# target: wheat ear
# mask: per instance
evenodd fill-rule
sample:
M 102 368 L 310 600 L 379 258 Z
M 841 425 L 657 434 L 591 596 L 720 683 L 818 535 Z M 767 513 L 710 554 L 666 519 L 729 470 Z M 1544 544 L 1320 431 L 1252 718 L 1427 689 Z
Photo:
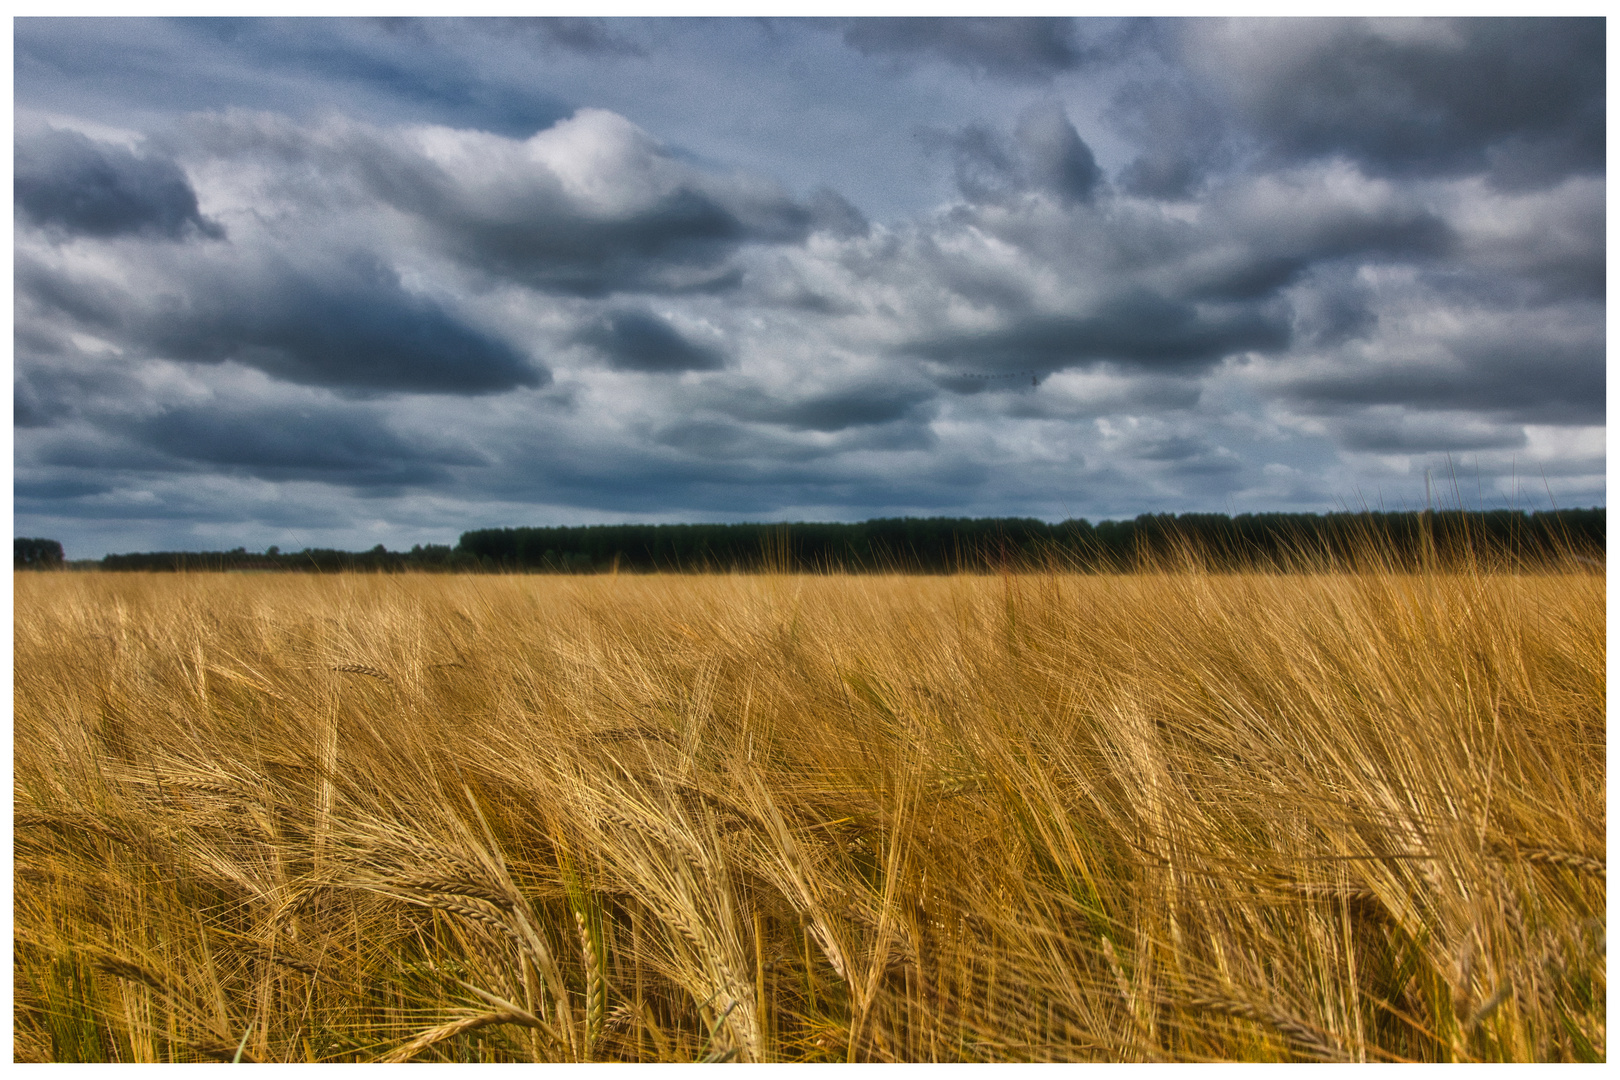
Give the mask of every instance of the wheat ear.
M 426 1030 L 406 1044 L 380 1060 L 381 1063 L 396 1064 L 409 1061 L 422 1051 L 438 1043 L 468 1032 L 491 1026 L 503 1024 L 518 1024 L 524 1026 L 532 1026 L 526 1017 L 506 1011 L 497 1011 L 460 1018 Z
M 330 669 L 336 672 L 362 674 L 389 684 L 395 681 L 385 671 L 369 665 L 361 664 L 343 664 L 334 666 Z
M 1343 1061 L 1346 1057 L 1344 1051 L 1329 1040 L 1327 1033 L 1276 1008 L 1237 998 L 1220 995 L 1199 995 L 1183 1001 L 1183 1005 L 1224 1015 L 1266 1024 L 1288 1037 L 1300 1048 L 1313 1055 L 1331 1061 Z

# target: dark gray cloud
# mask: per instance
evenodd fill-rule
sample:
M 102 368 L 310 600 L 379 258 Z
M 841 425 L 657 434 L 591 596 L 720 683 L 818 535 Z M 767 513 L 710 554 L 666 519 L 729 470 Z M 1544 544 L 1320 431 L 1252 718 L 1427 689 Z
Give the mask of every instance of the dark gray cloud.
M 729 258 L 746 243 L 793 243 L 805 237 L 816 216 L 773 183 L 742 176 L 718 176 L 693 168 L 618 115 L 588 108 L 524 142 L 462 131 L 453 141 L 420 142 L 351 127 L 325 142 L 303 142 L 281 129 L 266 133 L 280 155 L 292 155 L 338 174 L 352 173 L 378 198 L 422 223 L 445 251 L 472 268 L 554 293 L 596 297 L 618 292 L 704 292 L 733 288 L 740 278 Z M 208 136 L 233 150 L 250 150 L 262 130 L 221 117 L 208 124 Z M 852 218 L 821 199 L 822 220 L 832 227 L 853 228 Z
M 1458 230 L 1462 262 L 1445 277 L 1454 292 L 1505 307 L 1556 304 L 1569 300 L 1602 302 L 1606 292 L 1606 201 L 1604 180 L 1597 178 L 1573 178 L 1556 187 L 1532 193 L 1493 193 L 1465 209 Z
M 52 386 L 41 386 L 38 381 L 25 378 L 14 379 L 13 398 L 13 428 L 32 428 L 47 427 L 71 415 L 74 411 L 69 395 L 51 392 L 59 388 Z
M 74 275 L 20 250 L 14 254 L 14 280 L 15 302 L 23 310 L 22 332 L 32 341 L 56 351 L 61 350 L 71 327 L 111 329 L 123 320 L 123 308 L 131 298 L 113 283 L 86 275 Z
M 1080 137 L 1059 103 L 1050 100 L 1030 107 L 1020 117 L 1011 140 L 983 125 L 972 125 L 950 140 L 958 188 L 968 200 L 980 203 L 1003 201 L 1026 192 L 1044 192 L 1066 205 L 1089 202 L 1102 176 L 1092 151 Z
M 823 184 L 812 192 L 807 202 L 811 231 L 827 233 L 842 239 L 869 236 L 871 224 L 858 208 L 837 192 Z
M 1492 424 L 1469 415 L 1414 413 L 1404 409 L 1380 409 L 1335 421 L 1333 425 L 1337 441 L 1348 449 L 1383 454 L 1404 454 L 1440 451 L 1457 453 L 1482 450 L 1521 449 L 1528 443 L 1522 426 Z
M 591 443 L 588 453 L 568 453 L 565 446 L 543 441 L 512 457 L 511 467 L 487 480 L 481 492 L 520 504 L 543 503 L 570 505 L 588 501 L 597 513 L 630 513 L 638 520 L 674 512 L 678 521 L 779 518 L 785 506 L 822 508 L 813 518 L 855 520 L 874 515 L 873 507 L 963 506 L 994 473 L 982 463 L 957 454 L 932 455 L 914 439 L 893 439 L 892 426 L 854 431 L 836 447 L 794 440 L 755 426 L 711 420 L 686 420 L 660 425 L 642 446 Z M 899 461 L 909 466 L 904 480 L 897 480 L 893 471 Z
M 717 201 L 691 189 L 671 193 L 651 206 L 616 220 L 593 220 L 582 215 L 524 216 L 507 220 L 490 218 L 446 201 L 400 202 L 433 224 L 453 252 L 469 265 L 550 291 L 581 296 L 602 296 L 617 292 L 707 292 L 735 287 L 740 276 L 725 260 L 741 243 L 760 238 L 789 240 L 804 225 L 804 215 L 785 215 L 784 228 L 768 230 L 762 237 Z
M 59 505 L 62 501 L 109 493 L 114 490 L 113 483 L 104 479 L 98 480 L 69 475 L 61 476 L 42 476 L 36 479 L 20 480 L 14 484 L 14 499 L 19 503 L 34 506 L 46 506 Z
M 257 265 L 188 263 L 178 281 L 152 295 L 122 293 L 103 281 L 82 279 L 29 260 L 18 260 L 17 289 L 27 302 L 154 357 L 203 364 L 232 361 L 294 383 L 362 391 L 477 394 L 543 384 L 550 375 L 505 342 L 467 324 L 435 302 L 404 290 L 396 273 L 373 258 L 362 255 L 334 261 L 316 270 L 300 269 L 273 257 Z
M 1375 334 L 1378 328 L 1375 294 L 1360 279 L 1353 263 L 1313 268 L 1308 281 L 1317 287 L 1296 289 L 1292 299 L 1294 344 L 1300 348 L 1319 351 L 1339 347 L 1354 339 L 1365 339 Z
M 1001 391 L 1001 413 L 1009 418 L 1070 422 L 1123 413 L 1160 415 L 1195 408 L 1199 403 L 1203 391 L 1199 382 L 1170 375 L 1124 377 L 1121 372 L 1111 372 L 1100 378 L 1093 372 L 1084 377 L 1060 376 L 1037 382 L 1033 379 L 977 380 L 977 386 L 961 389 L 943 379 L 941 383 L 960 392 Z
M 1055 195 L 1066 203 L 1088 202 L 1101 177 L 1101 172 L 1090 149 L 1079 136 L 1060 104 L 1053 100 L 1032 107 L 1021 116 L 1015 133 L 1032 185 Z
M 269 480 L 316 480 L 348 486 L 366 487 L 442 483 L 450 479 L 445 466 L 486 465 L 489 459 L 468 449 L 426 443 L 418 436 L 404 436 L 374 414 L 335 404 L 302 403 L 278 408 L 238 404 L 167 408 L 156 415 L 124 424 L 123 433 L 138 444 L 194 466 L 237 472 Z
M 592 324 L 575 335 L 577 340 L 594 348 L 607 357 L 612 367 L 619 370 L 650 372 L 668 372 L 714 370 L 725 367 L 725 355 L 719 348 L 691 341 L 663 319 L 644 309 L 619 309 L 606 311 Z
M 49 427 L 103 401 L 138 400 L 142 391 L 128 371 L 112 368 L 81 352 L 69 340 L 39 341 L 37 335 L 21 331 L 14 355 L 14 426 L 18 428 Z
M 935 282 L 976 312 L 972 319 L 931 320 L 968 326 L 992 370 L 1049 367 L 1065 354 L 1138 362 L 1212 362 L 1234 350 L 1280 347 L 1292 339 L 1283 326 L 1295 326 L 1307 334 L 1347 333 L 1367 322 L 1356 270 L 1370 265 L 1462 268 L 1457 254 L 1478 243 L 1428 202 L 1336 162 L 1225 182 L 1204 192 L 1194 219 L 1100 187 L 1088 201 L 1048 200 L 1046 206 L 1016 197 L 1018 168 L 992 131 L 971 131 L 990 166 L 1006 165 L 988 181 L 962 184 L 977 201 L 950 209 L 914 235 L 913 254 Z M 1578 245 L 1550 243 L 1536 272 L 1567 260 L 1590 263 Z M 958 332 L 932 328 L 917 335 L 922 355 L 960 354 L 939 346 Z M 1529 262 L 1522 246 L 1493 235 L 1491 258 Z M 1008 350 L 1027 354 L 1025 361 L 992 355 Z M 1202 349 L 1201 332 L 1221 327 Z M 1017 329 L 1032 319 L 1037 329 Z
M 956 333 L 915 340 L 906 347 L 908 353 L 959 369 L 953 373 L 993 374 L 1026 370 L 1042 373 L 1091 364 L 1110 363 L 1151 369 L 1194 370 L 1214 364 L 1227 355 L 1242 351 L 1280 349 L 1289 342 L 1289 327 L 1279 314 L 1246 307 L 1205 310 L 1144 291 L 1124 295 L 1090 316 L 1032 315 L 993 331 Z
M 963 196 L 974 202 L 987 202 L 1003 200 L 1019 191 L 1022 179 L 1015 150 L 989 126 L 974 123 L 950 139 L 956 184 Z
M 401 120 L 437 122 L 523 137 L 552 124 L 573 110 L 566 97 L 535 86 L 533 79 L 491 79 L 478 62 L 493 40 L 526 49 L 533 64 L 560 50 L 571 51 L 593 40 L 588 19 L 518 31 L 491 20 L 280 19 L 207 17 L 174 19 L 27 18 L 16 22 L 15 63 L 18 80 L 36 93 L 47 95 L 58 107 L 82 99 L 116 100 L 121 108 L 189 111 L 222 108 L 271 109 L 308 116 L 357 110 Z
M 585 17 L 545 17 L 541 18 L 501 18 L 476 21 L 475 26 L 493 33 L 509 30 L 519 33 L 533 33 L 547 45 L 595 57 L 644 57 L 649 54 L 647 49 L 617 31 L 609 19 Z
M 1130 80 L 1116 92 L 1108 116 L 1116 129 L 1127 135 L 1141 152 L 1121 170 L 1118 178 L 1124 190 L 1152 199 L 1181 199 L 1191 196 L 1204 182 L 1211 171 L 1229 163 L 1235 152 L 1227 137 L 1229 124 L 1223 111 L 1204 89 L 1183 78 L 1163 78 L 1152 81 Z
M 1346 155 L 1373 175 L 1426 176 L 1483 173 L 1507 187 L 1541 186 L 1574 173 L 1596 174 L 1603 169 L 1605 150 L 1605 39 L 1602 19 L 1481 18 L 1445 20 L 1237 20 L 1221 23 L 1194 20 L 1179 25 L 1181 59 L 1210 80 L 1250 135 L 1275 153 L 1296 159 Z
M 903 56 L 930 55 L 981 73 L 1017 80 L 1042 79 L 1077 66 L 1086 55 L 1071 22 L 1065 19 L 1008 17 L 972 18 L 899 17 L 857 19 L 847 26 L 842 37 L 850 47 L 866 55 Z
M 679 419 L 660 427 L 654 434 L 658 444 L 704 458 L 759 459 L 761 451 L 767 448 L 759 434 L 742 425 L 712 420 Z
M 1531 328 L 1516 340 L 1495 340 L 1482 336 L 1467 336 L 1440 344 L 1435 358 L 1407 359 L 1396 352 L 1389 363 L 1344 363 L 1333 371 L 1304 374 L 1286 380 L 1285 393 L 1290 400 L 1327 415 L 1354 411 L 1365 406 L 1400 406 L 1423 410 L 1470 410 L 1501 420 L 1522 423 L 1604 424 L 1606 405 L 1606 370 L 1602 335 L 1585 335 L 1585 341 L 1546 327 Z
M 1234 454 L 1228 452 L 1193 455 L 1176 461 L 1171 465 L 1168 471 L 1179 480 L 1195 485 L 1201 496 L 1219 495 L 1236 489 L 1242 486 L 1240 478 L 1244 470 L 1244 462 Z
M 736 418 L 781 426 L 794 431 L 838 432 L 853 428 L 877 426 L 904 419 L 918 419 L 925 403 L 934 397 L 933 391 L 925 387 L 863 386 L 831 393 L 815 394 L 792 400 L 774 398 L 756 391 L 737 393 L 716 400 L 713 406 Z
M 1144 460 L 1155 461 L 1184 462 L 1207 454 L 1212 448 L 1205 439 L 1178 434 L 1173 434 L 1142 440 L 1133 447 L 1133 456 Z
M 223 229 L 200 214 L 197 197 L 184 173 L 171 159 L 138 156 L 122 146 L 93 141 L 80 133 L 47 128 L 19 136 L 14 151 L 14 200 L 17 211 L 28 223 L 70 234 L 97 237 L 145 235 L 177 240 L 192 236 L 222 239 Z
M 199 470 L 187 467 L 178 468 L 175 459 L 128 436 L 119 426 L 122 418 L 99 416 L 37 431 L 26 453 L 17 455 L 17 473 L 19 480 L 40 475 L 86 481 L 96 478 L 107 480 L 116 490 L 138 485 L 141 481 L 163 479 L 176 471 L 195 476 Z
M 453 41 L 469 39 L 483 43 L 517 40 L 544 53 L 571 52 L 596 60 L 646 57 L 649 50 L 614 27 L 625 21 L 591 17 L 520 17 L 498 16 L 462 18 L 384 17 L 320 21 L 327 27 L 347 29 L 357 41 L 365 41 L 363 30 L 374 27 L 394 39 L 409 42 L 412 67 L 421 67 L 423 51 L 441 52 Z M 253 25 L 265 20 L 243 20 L 249 33 Z M 419 81 L 421 73 L 412 71 Z M 345 41 L 347 48 L 356 47 Z
M 1280 223 L 1272 236 L 1255 227 L 1219 256 L 1195 259 L 1183 282 L 1187 298 L 1227 301 L 1253 301 L 1270 296 L 1308 272 L 1324 272 L 1341 261 L 1404 263 L 1425 263 L 1445 253 L 1455 242 L 1454 232 L 1441 217 L 1424 207 L 1396 205 L 1371 209 L 1325 205 L 1317 207 L 1309 219 Z
M 853 427 L 887 424 L 912 414 L 921 399 L 918 394 L 857 392 L 821 396 L 777 408 L 762 411 L 757 418 L 783 425 L 793 430 L 840 431 Z

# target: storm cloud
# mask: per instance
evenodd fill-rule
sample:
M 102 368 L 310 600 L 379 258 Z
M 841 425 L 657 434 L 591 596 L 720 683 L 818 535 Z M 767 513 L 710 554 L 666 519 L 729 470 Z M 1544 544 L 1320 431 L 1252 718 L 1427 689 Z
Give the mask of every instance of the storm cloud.
M 430 444 L 401 434 L 375 415 L 323 403 L 270 409 L 248 403 L 222 406 L 212 403 L 208 406 L 175 407 L 128 424 L 123 433 L 139 444 L 196 466 L 223 468 L 270 480 L 303 479 L 366 487 L 443 482 L 450 480 L 444 466 L 488 464 L 486 458 L 469 450 Z
M 599 109 L 586 109 L 522 140 L 477 131 L 436 128 L 391 132 L 343 122 L 309 133 L 276 118 L 225 116 L 196 121 L 194 129 L 207 146 L 232 157 L 304 166 L 359 187 L 361 193 L 400 213 L 440 250 L 470 268 L 548 292 L 594 297 L 619 292 L 699 292 L 732 287 L 737 277 L 727 258 L 743 244 L 801 241 L 812 223 L 813 211 L 791 199 L 778 185 L 758 178 L 705 172 L 686 164 L 622 117 Z
M 1292 157 L 1347 156 L 1372 175 L 1453 175 L 1483 173 L 1507 187 L 1538 186 L 1574 173 L 1596 174 L 1603 169 L 1605 148 L 1605 42 L 1598 23 L 1588 19 L 1537 19 L 1532 22 L 1489 18 L 1460 20 L 1194 20 L 1180 25 L 1176 53 L 1230 104 L 1241 123 L 1275 153 Z
M 670 372 L 717 369 L 724 366 L 724 356 L 718 349 L 690 341 L 667 322 L 648 311 L 637 308 L 607 311 L 595 322 L 579 333 L 578 340 L 594 348 L 606 356 L 613 367 L 622 370 L 653 372 Z
M 974 202 L 1001 201 L 1025 192 L 1042 192 L 1067 205 L 1089 201 L 1102 176 L 1091 150 L 1081 139 L 1059 103 L 1047 101 L 1024 111 L 1010 140 L 983 126 L 969 127 L 953 140 L 957 185 L 966 198 Z
M 210 364 L 232 361 L 294 383 L 357 391 L 477 394 L 543 384 L 549 374 L 506 343 L 463 322 L 430 299 L 409 293 L 391 269 L 364 254 L 338 259 L 318 268 L 298 268 L 274 258 L 258 262 L 186 263 L 155 293 L 120 289 L 103 279 L 79 277 L 32 260 L 19 261 L 17 290 L 28 304 L 151 358 Z
M 1255 311 L 1203 311 L 1144 292 L 1122 296 L 1090 316 L 1045 316 L 1026 319 L 1005 328 L 980 333 L 920 340 L 907 345 L 908 352 L 933 360 L 998 372 L 1027 369 L 1044 372 L 1105 361 L 1150 369 L 1205 367 L 1232 353 L 1254 349 L 1276 349 L 1288 343 L 1288 328 L 1280 318 L 1267 318 Z
M 608 521 L 825 520 L 935 513 L 1105 518 L 1161 511 L 1329 510 L 1362 500 L 1392 508 L 1423 504 L 1426 473 L 1460 467 L 1486 506 L 1603 503 L 1606 370 L 1605 50 L 1602 20 L 32 20 L 16 24 L 14 502 L 20 532 L 62 538 L 72 557 L 146 548 L 445 543 L 468 527 Z
M 201 216 L 196 195 L 182 170 L 170 159 L 138 156 L 124 147 L 95 142 L 80 133 L 46 128 L 18 136 L 14 156 L 14 197 L 16 210 L 32 224 L 94 238 L 144 234 L 176 241 L 191 235 L 220 240 L 224 233 L 218 224 Z
M 780 426 L 792 431 L 836 432 L 888 424 L 912 416 L 932 398 L 932 394 L 921 385 L 912 387 L 880 386 L 853 387 L 829 393 L 811 393 L 796 399 L 777 397 L 754 390 L 745 390 L 715 401 L 716 408 L 734 417 Z
M 894 17 L 854 19 L 844 32 L 844 41 L 862 54 L 898 57 L 930 55 L 981 73 L 1019 80 L 1041 79 L 1079 65 L 1085 54 L 1068 19 L 1000 17 L 966 18 Z

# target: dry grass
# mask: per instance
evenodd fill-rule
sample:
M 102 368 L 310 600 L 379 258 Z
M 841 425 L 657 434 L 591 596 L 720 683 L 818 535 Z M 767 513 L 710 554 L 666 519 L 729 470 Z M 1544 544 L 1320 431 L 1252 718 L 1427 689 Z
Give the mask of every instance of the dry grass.
M 999 577 L 429 577 L 23 574 L 15 576 L 15 1044 L 27 1060 L 376 1060 L 1563 1060 L 1605 1056 L 1604 577 L 1576 566 L 1545 574 L 1011 575 Z

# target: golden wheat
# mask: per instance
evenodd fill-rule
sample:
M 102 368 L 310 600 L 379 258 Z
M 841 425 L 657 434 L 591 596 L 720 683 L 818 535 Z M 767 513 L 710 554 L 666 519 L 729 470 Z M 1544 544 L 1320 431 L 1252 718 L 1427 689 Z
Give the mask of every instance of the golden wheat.
M 951 1060 L 1567 1060 L 1605 1057 L 1605 581 L 1579 562 L 1541 572 L 1398 571 L 1370 558 L 1358 572 L 1215 574 L 1188 564 L 1128 575 L 515 577 L 17 574 L 14 631 L 15 1048 L 22 1060 L 330 1060 Z

